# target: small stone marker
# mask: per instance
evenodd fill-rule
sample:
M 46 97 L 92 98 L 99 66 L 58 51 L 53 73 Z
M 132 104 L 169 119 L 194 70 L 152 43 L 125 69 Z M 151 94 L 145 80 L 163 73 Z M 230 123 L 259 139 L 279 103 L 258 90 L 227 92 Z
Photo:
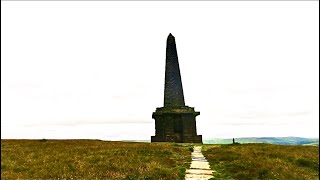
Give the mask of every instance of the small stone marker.
M 213 178 L 213 172 L 215 172 L 210 169 L 210 166 L 206 159 L 203 155 L 201 151 L 202 146 L 196 146 L 195 145 L 194 150 L 191 155 L 192 157 L 192 161 L 190 167 L 190 169 L 186 170 L 186 174 L 185 179 L 188 180 L 207 180 L 211 178 Z

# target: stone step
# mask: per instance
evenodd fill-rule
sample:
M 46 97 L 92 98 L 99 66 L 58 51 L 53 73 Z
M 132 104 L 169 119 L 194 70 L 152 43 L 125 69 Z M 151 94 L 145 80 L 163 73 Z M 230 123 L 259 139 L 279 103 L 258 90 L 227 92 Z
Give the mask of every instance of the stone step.
M 191 169 L 209 169 L 210 171 L 210 166 L 208 162 L 193 161 L 192 162 L 190 166 Z
M 192 157 L 192 161 L 197 161 L 206 162 L 208 161 L 204 158 L 199 157 L 201 158 L 198 157 Z
M 212 175 L 212 170 L 208 169 L 188 169 L 187 171 L 186 169 L 186 174 L 195 174 L 202 175 L 200 174 L 205 175 Z
M 185 178 L 189 180 L 206 180 L 212 178 L 214 177 L 212 175 L 208 175 L 200 174 L 201 175 L 197 174 L 186 174 Z

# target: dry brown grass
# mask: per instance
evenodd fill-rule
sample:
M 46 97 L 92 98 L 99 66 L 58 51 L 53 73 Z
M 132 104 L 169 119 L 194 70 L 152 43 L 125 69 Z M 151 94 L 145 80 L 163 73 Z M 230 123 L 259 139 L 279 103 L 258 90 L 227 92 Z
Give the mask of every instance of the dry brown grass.
M 204 149 L 203 153 L 207 158 L 212 168 L 218 172 L 213 176 L 224 179 L 228 178 L 237 179 L 284 179 L 289 180 L 300 179 L 306 179 L 310 180 L 315 179 L 319 179 L 319 150 L 317 146 L 280 145 L 264 144 L 236 144 L 232 145 L 207 145 Z
M 123 142 L 113 142 L 94 140 L 1 140 L 1 179 L 182 179 L 186 168 L 188 168 L 191 160 L 190 153 L 190 147 L 176 144 L 160 143 L 145 143 Z

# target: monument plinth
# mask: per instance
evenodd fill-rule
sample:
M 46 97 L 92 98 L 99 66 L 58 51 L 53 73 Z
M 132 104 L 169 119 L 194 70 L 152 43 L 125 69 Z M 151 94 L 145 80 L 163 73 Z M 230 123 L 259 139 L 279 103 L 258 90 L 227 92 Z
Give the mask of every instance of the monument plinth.
M 165 78 L 164 99 L 164 107 L 159 108 L 158 107 L 151 117 L 155 120 L 155 130 L 156 128 L 155 136 L 151 136 L 151 142 L 167 142 L 190 143 L 202 143 L 202 135 L 197 135 L 196 128 L 196 116 L 200 115 L 200 112 L 196 112 L 192 107 L 185 106 L 182 84 L 178 59 L 175 40 L 174 36 L 170 33 L 167 39 L 166 58 Z

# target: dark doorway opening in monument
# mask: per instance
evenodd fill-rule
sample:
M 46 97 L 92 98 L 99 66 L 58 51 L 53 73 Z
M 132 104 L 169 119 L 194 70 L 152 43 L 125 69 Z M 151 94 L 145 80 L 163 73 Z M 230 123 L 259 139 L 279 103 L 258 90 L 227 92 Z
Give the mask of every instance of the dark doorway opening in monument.
M 174 133 L 179 133 L 179 134 L 183 132 L 182 129 L 182 120 L 180 119 L 174 119 Z
M 183 138 L 182 120 L 180 116 L 180 118 L 176 116 L 176 117 L 173 118 L 174 126 L 173 130 L 174 129 L 175 142 L 180 143 L 184 142 L 183 141 L 182 137 Z

